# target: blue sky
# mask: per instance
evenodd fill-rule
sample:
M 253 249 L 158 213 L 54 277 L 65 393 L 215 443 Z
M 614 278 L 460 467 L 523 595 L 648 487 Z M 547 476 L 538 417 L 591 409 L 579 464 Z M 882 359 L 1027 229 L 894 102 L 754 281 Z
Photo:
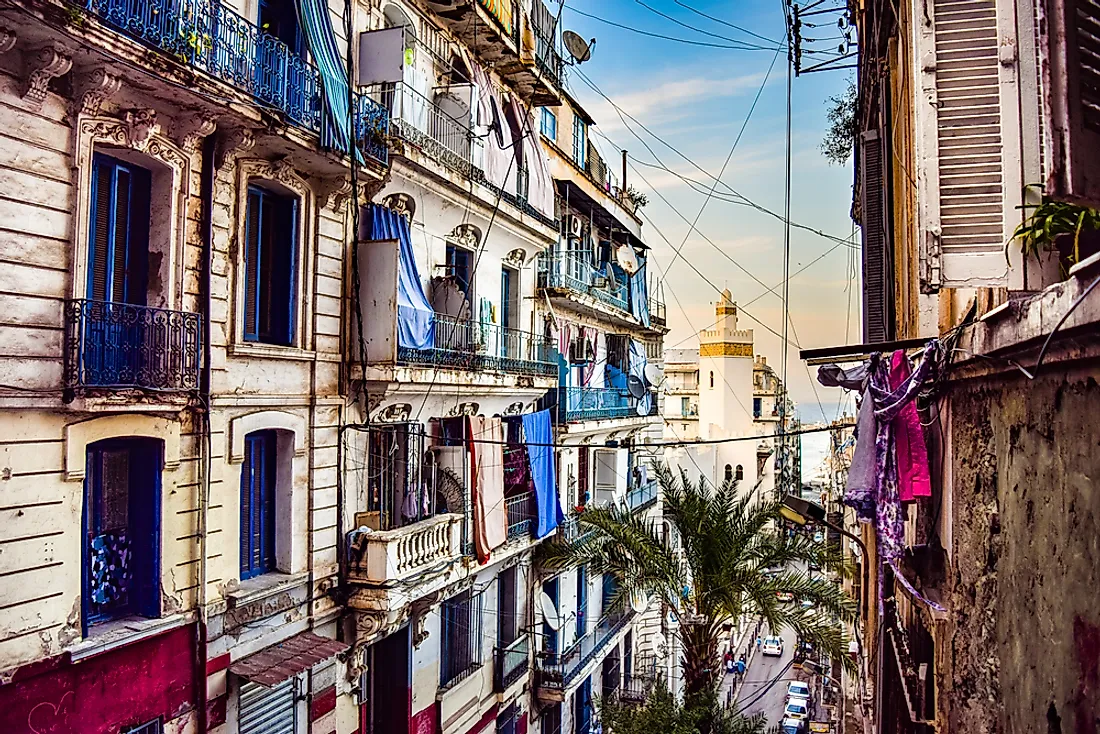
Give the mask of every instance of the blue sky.
M 761 85 L 762 94 L 721 180 L 754 202 L 781 214 L 783 209 L 784 177 L 786 58 L 782 53 L 764 84 L 775 51 L 708 48 L 642 36 L 577 14 L 572 8 L 642 30 L 707 43 L 727 43 L 671 23 L 632 0 L 568 0 L 561 27 L 598 40 L 591 60 L 578 69 L 621 107 L 712 175 L 718 175 Z M 852 167 L 831 165 L 818 148 L 826 127 L 826 100 L 844 89 L 849 70 L 803 75 L 792 80 L 792 220 L 840 237 L 849 237 Z M 858 280 L 850 287 L 850 248 L 842 245 L 790 282 L 791 316 L 799 345 L 808 348 L 860 341 Z M 722 251 L 770 287 L 781 282 L 783 270 L 783 223 L 755 209 L 711 198 L 696 227 Z M 749 313 L 779 333 L 782 325 L 782 302 L 740 269 L 699 235 L 692 232 L 680 253 L 719 288 L 728 288 L 743 307 L 740 327 L 754 329 L 757 353 L 768 355 L 769 364 L 780 365 L 781 340 L 744 314 Z M 639 173 L 628 169 L 628 182 L 648 195 L 643 234 L 661 268 L 667 268 L 674 252 L 655 230 L 659 230 L 678 248 L 690 229 L 672 207 L 693 221 L 707 198 L 668 172 L 636 165 Z M 665 346 L 695 347 L 695 332 L 712 325 L 718 292 L 680 259 L 668 271 L 665 296 L 670 330 Z M 622 168 L 617 148 L 650 162 L 654 160 L 613 109 L 574 73 L 568 86 L 596 120 L 599 133 L 592 136 L 615 172 Z M 785 31 L 780 0 L 734 1 L 683 0 L 696 9 L 769 38 L 781 39 Z M 791 347 L 788 365 L 789 388 L 806 420 L 823 419 L 807 371 Z M 670 0 L 644 0 L 649 5 L 688 24 L 719 35 L 764 45 L 763 41 L 694 14 Z M 792 229 L 791 273 L 796 271 L 836 244 L 809 232 Z M 710 180 L 670 150 L 660 145 L 628 119 L 629 123 L 669 168 L 710 185 Z M 818 387 L 827 416 L 834 417 L 837 392 Z M 836 27 L 813 32 L 836 34 Z

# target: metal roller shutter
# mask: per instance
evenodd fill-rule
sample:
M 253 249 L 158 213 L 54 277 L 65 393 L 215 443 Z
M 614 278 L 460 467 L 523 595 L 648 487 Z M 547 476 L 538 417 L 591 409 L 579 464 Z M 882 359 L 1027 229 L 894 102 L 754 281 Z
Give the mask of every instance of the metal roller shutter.
M 243 682 L 240 688 L 239 701 L 238 726 L 239 734 L 295 734 L 295 679 L 292 678 L 271 688 L 267 688 L 247 681 Z

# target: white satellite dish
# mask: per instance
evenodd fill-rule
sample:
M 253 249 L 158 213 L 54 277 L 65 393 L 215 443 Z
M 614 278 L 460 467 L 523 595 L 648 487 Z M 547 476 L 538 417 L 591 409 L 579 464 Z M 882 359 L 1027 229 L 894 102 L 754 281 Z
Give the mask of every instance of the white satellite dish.
M 626 244 L 622 244 L 616 249 L 616 258 L 619 264 L 627 274 L 633 275 L 639 271 L 640 267 L 637 257 L 632 247 Z
M 663 369 L 658 365 L 650 363 L 647 363 L 644 369 L 644 375 L 646 380 L 654 387 L 659 387 L 663 381 L 664 377 Z
M 631 606 L 635 613 L 640 615 L 644 613 L 648 607 L 649 603 L 649 596 L 644 592 L 639 590 L 631 594 L 630 601 Z
M 556 605 L 552 598 L 544 592 L 540 592 L 539 601 L 539 606 L 546 624 L 555 631 L 560 630 L 563 625 L 563 621 L 561 618 Z
M 579 64 L 588 61 L 591 57 L 592 50 L 597 40 L 594 38 L 587 42 L 578 34 L 572 31 L 567 30 L 562 32 L 562 43 L 573 58 L 575 64 Z

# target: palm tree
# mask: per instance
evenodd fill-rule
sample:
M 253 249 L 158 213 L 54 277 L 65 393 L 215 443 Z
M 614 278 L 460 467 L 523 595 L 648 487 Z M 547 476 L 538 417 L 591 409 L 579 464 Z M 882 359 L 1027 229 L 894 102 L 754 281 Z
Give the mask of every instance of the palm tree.
M 541 562 L 550 569 L 585 564 L 592 571 L 612 574 L 619 581 L 617 593 L 622 600 L 641 593 L 659 599 L 667 609 L 675 611 L 681 647 L 685 698 L 702 700 L 715 694 L 721 674 L 718 646 L 723 624 L 751 615 L 761 617 L 771 630 L 792 629 L 801 638 L 835 658 L 843 658 L 845 638 L 836 619 L 852 620 L 856 606 L 837 586 L 821 578 L 813 578 L 790 565 L 795 562 L 814 562 L 822 568 L 841 569 L 840 556 L 799 533 L 789 536 L 781 528 L 778 499 L 755 500 L 751 493 L 739 493 L 736 480 L 711 489 L 703 478 L 693 483 L 682 470 L 678 478 L 664 466 L 657 469 L 664 496 L 664 516 L 680 539 L 678 544 L 654 521 L 632 514 L 628 509 L 612 505 L 588 509 L 577 516 L 580 533 L 572 542 L 560 540 L 541 546 Z M 778 601 L 777 592 L 789 592 L 813 603 L 813 608 Z M 710 724 L 699 727 L 704 733 L 710 731 Z

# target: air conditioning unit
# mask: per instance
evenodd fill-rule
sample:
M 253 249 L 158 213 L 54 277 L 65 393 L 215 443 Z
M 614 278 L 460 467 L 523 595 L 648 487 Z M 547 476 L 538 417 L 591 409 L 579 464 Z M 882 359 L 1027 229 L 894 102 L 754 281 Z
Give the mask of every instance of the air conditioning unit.
M 582 237 L 583 231 L 583 223 L 580 217 L 573 215 L 569 215 L 568 220 L 568 231 L 570 238 L 578 239 Z

